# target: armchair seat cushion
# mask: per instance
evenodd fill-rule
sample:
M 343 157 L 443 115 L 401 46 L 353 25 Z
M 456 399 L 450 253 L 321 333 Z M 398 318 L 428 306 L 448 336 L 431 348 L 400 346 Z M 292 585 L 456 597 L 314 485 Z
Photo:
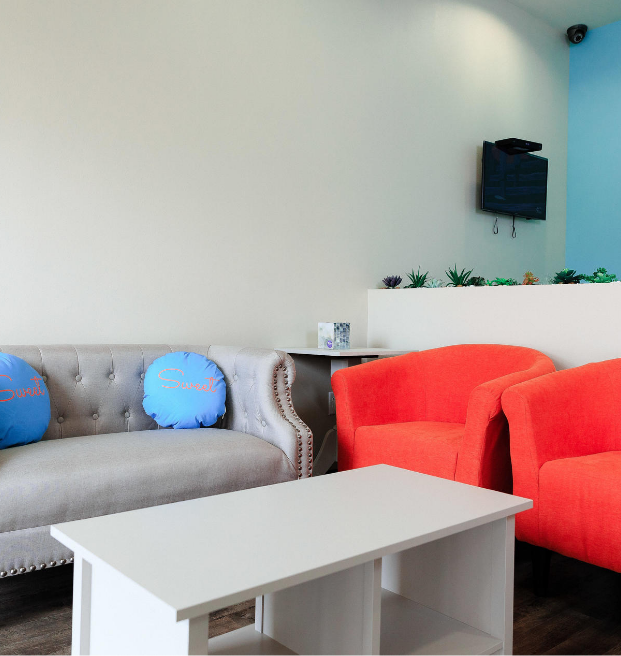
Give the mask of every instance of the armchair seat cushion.
M 206 428 L 190 430 L 165 429 L 105 434 L 45 441 L 0 451 L 0 531 L 12 531 L 169 503 L 297 479 L 297 472 L 282 450 L 255 436 L 229 430 Z
M 539 517 L 542 546 L 571 557 L 621 572 L 621 451 L 611 451 L 585 456 L 565 458 L 546 462 L 539 470 Z
M 379 464 L 386 464 L 408 469 L 422 473 L 454 480 L 459 450 L 463 440 L 465 425 L 461 423 L 454 423 L 430 421 L 416 421 L 412 422 L 358 427 L 355 433 L 353 456 L 353 467 L 357 468 Z

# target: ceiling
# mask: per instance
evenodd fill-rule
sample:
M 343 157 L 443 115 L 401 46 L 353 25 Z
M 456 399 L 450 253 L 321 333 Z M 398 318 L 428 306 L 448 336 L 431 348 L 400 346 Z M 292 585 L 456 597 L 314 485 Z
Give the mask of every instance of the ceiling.
M 521 7 L 530 13 L 542 19 L 554 27 L 564 32 L 568 27 L 578 23 L 584 23 L 591 29 L 621 20 L 621 0 L 509 0 L 514 4 Z

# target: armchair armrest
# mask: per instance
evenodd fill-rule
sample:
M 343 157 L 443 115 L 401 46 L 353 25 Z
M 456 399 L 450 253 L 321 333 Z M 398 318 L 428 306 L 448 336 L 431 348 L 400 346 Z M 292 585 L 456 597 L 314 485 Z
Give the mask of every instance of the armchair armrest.
M 254 435 L 281 449 L 291 462 L 299 478 L 312 476 L 313 440 L 312 433 L 296 413 L 291 400 L 291 387 L 295 379 L 295 366 L 292 358 L 284 352 L 266 349 L 211 346 L 208 356 L 216 362 L 225 375 L 227 386 L 227 409 L 224 421 L 224 428 Z
M 464 437 L 457 464 L 456 480 L 469 484 L 510 493 L 512 489 L 512 471 L 510 455 L 509 434 L 507 420 L 502 410 L 501 398 L 504 391 L 512 386 L 554 371 L 554 365 L 548 357 L 542 354 L 536 358 L 532 366 L 525 370 L 517 371 L 479 385 L 473 390 L 469 398 Z
M 350 469 L 353 455 L 355 432 L 358 427 L 363 426 L 412 421 L 416 420 L 417 409 L 424 407 L 424 397 L 416 353 L 381 359 L 334 372 L 331 380 L 337 408 L 337 421 L 339 470 Z

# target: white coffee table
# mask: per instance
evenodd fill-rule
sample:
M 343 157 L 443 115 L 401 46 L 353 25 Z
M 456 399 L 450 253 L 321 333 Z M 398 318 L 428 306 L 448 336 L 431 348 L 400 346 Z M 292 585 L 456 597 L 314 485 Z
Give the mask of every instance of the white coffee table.
M 73 654 L 260 654 L 373 654 L 440 653 L 475 654 L 512 653 L 514 514 L 532 507 L 532 501 L 383 465 L 373 467 L 52 526 L 52 535 L 75 552 L 73 638 Z M 251 626 L 208 640 L 209 612 L 257 597 L 256 626 Z

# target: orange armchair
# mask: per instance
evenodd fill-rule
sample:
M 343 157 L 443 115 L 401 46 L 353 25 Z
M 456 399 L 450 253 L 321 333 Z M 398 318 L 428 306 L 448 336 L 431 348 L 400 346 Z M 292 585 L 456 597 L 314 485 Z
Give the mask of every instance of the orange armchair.
M 511 431 L 511 450 L 515 494 L 533 499 L 533 509 L 519 514 L 516 519 L 516 537 L 533 545 L 616 571 L 621 572 L 621 386 L 621 358 L 557 372 L 513 387 L 503 394 L 502 404 L 508 418 Z
M 511 385 L 554 371 L 553 362 L 540 352 L 522 347 L 498 345 L 460 345 L 429 350 L 376 361 L 337 371 L 331 379 L 336 401 L 339 471 L 383 463 L 495 490 L 511 492 L 511 469 L 507 423 L 501 407 L 501 393 Z

